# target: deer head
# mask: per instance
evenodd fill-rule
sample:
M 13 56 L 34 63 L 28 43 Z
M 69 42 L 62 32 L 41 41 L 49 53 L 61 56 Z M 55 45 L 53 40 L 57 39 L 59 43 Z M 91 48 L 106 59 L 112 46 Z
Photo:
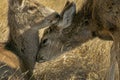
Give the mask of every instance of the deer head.
M 9 4 L 8 17 L 8 25 L 14 26 L 12 25 L 16 26 L 14 25 L 18 26 L 29 25 L 33 25 L 37 23 L 38 22 L 39 22 L 45 17 L 49 15 L 54 12 L 55 12 L 55 11 L 38 3 L 36 0 L 9 0 Z M 13 22 L 15 23 L 12 23 Z
M 63 30 L 70 26 L 72 23 L 74 16 L 76 12 L 76 6 L 74 2 L 67 2 L 64 8 L 60 14 L 60 18 L 58 22 L 57 23 L 52 25 L 44 31 L 43 36 L 44 36 L 41 40 L 40 44 L 40 48 L 39 52 L 40 50 L 40 55 L 36 56 L 38 57 L 38 60 L 44 59 L 47 60 L 51 59 L 61 54 L 56 54 L 61 52 L 59 51 L 63 52 L 62 51 L 63 42 L 60 41 L 62 40 L 58 38 L 60 38 L 62 34 L 61 34 Z

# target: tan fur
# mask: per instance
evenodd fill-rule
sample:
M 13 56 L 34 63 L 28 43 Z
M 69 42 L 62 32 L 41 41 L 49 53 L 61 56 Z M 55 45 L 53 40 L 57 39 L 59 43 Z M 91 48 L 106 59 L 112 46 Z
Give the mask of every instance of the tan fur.
M 52 11 L 46 7 L 38 3 L 37 1 L 33 0 L 9 0 L 8 3 L 9 4 L 8 9 L 8 24 L 10 32 L 9 35 L 9 39 L 6 45 L 6 48 L 10 50 L 20 58 L 21 62 L 20 69 L 21 67 L 22 72 L 24 72 L 28 71 L 27 75 L 26 76 L 25 75 L 26 79 L 30 79 L 33 76 L 32 71 L 33 71 L 36 59 L 36 55 L 38 51 L 39 44 L 38 29 L 43 28 L 41 27 L 46 27 L 51 24 L 56 23 L 56 22 L 59 18 L 58 13 L 56 13 L 53 11 Z M 49 17 L 52 17 L 52 18 L 49 19 Z M 46 17 L 47 15 L 48 17 Z
M 119 16 L 120 8 L 120 1 L 118 0 L 75 0 L 75 1 L 77 5 L 77 13 L 75 17 L 71 26 L 66 29 L 64 29 L 62 35 L 59 34 L 59 30 L 58 30 L 55 25 L 55 28 L 50 28 L 46 31 L 45 36 L 44 38 L 43 36 L 43 42 L 47 42 L 42 44 L 41 45 L 42 48 L 40 50 L 41 59 L 45 59 L 49 60 L 50 59 L 54 56 L 55 59 L 57 55 L 59 55 L 65 51 L 67 51 L 73 49 L 78 46 L 79 46 L 85 42 L 90 40 L 97 36 L 98 36 L 104 39 L 109 39 L 114 41 L 113 46 L 114 49 L 111 49 L 111 58 L 112 58 L 117 55 L 117 62 L 119 66 L 120 66 L 120 60 L 119 52 L 120 54 L 119 45 L 120 41 L 119 37 L 120 27 L 120 14 Z M 114 71 L 110 71 L 109 79 L 107 80 L 114 80 Z M 110 67 L 114 66 L 113 63 L 115 61 L 112 61 L 114 59 L 111 59 L 111 61 Z M 119 73 L 120 71 L 120 67 L 119 68 Z M 114 55 L 114 56 L 112 55 L 113 53 Z M 50 46 L 45 46 L 48 45 Z M 49 39 L 50 37 L 50 41 Z M 47 41 L 44 41 L 45 40 Z M 119 75 L 120 77 L 120 74 Z
M 13 68 L 18 69 L 20 68 L 20 62 L 18 57 L 12 52 L 1 47 L 0 48 L 0 62 L 6 63 L 7 65 Z
M 120 44 L 119 45 L 120 41 L 120 38 L 119 40 L 120 34 L 119 36 L 120 32 L 119 34 L 120 30 L 120 1 L 118 0 L 106 0 L 102 1 L 102 0 L 100 2 L 100 4 L 96 4 L 95 9 L 98 13 L 97 14 L 94 10 L 93 13 L 94 17 L 93 18 L 93 22 L 95 19 L 95 21 L 98 25 L 98 26 L 96 31 L 98 32 L 105 31 L 109 33 L 109 36 L 111 36 L 114 42 L 113 41 L 113 45 L 111 51 L 111 60 L 110 58 L 111 62 L 110 67 L 110 71 L 108 80 L 114 80 L 114 70 L 116 69 L 113 69 L 115 65 L 114 65 L 117 60 L 119 71 L 119 78 L 120 76 L 120 54 L 119 56 L 120 52 L 119 46 Z M 100 8 L 101 9 L 103 10 L 100 10 L 99 11 L 99 6 Z M 99 26 L 101 29 L 98 28 Z M 100 5 L 105 5 L 103 6 Z M 97 2 L 99 2 L 98 0 Z
M 7 79 L 12 80 L 17 80 L 15 79 L 20 80 L 24 80 L 23 76 L 24 77 L 25 76 L 21 74 L 23 74 L 21 71 L 21 67 L 20 69 L 21 63 L 21 59 L 18 59 L 20 58 L 11 51 L 6 49 L 5 49 L 3 44 L 0 44 L 0 73 L 1 77 L 0 75 L 0 80 L 9 80 Z

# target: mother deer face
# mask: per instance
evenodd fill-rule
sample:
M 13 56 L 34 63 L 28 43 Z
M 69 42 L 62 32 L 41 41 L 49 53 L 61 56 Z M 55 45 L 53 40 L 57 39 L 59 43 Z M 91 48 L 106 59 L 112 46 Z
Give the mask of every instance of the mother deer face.
M 35 0 L 9 0 L 9 10 L 10 10 L 8 14 L 11 15 L 7 18 L 10 19 L 12 16 L 12 18 L 15 17 L 15 19 L 17 22 L 16 23 L 23 25 L 33 25 L 39 22 L 45 17 L 49 15 L 54 12 L 55 12 L 55 11 L 44 6 L 40 4 Z

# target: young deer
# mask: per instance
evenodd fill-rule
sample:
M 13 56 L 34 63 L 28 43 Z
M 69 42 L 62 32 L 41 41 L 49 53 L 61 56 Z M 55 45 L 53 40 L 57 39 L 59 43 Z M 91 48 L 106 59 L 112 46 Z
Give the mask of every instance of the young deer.
M 61 38 L 65 37 L 64 36 L 62 31 L 71 25 L 72 22 L 75 14 L 76 12 L 76 8 L 75 3 L 71 2 L 68 1 L 65 5 L 65 6 L 60 15 L 60 20 L 56 23 L 58 24 L 53 24 L 53 25 L 46 29 L 45 30 L 42 37 L 41 36 L 41 41 L 39 51 L 39 55 L 38 53 L 37 57 L 38 62 L 40 60 L 41 62 L 43 58 L 43 60 L 48 60 L 52 58 L 58 56 L 56 55 L 60 55 L 60 51 L 62 46 L 63 45 L 65 44 L 61 43 Z M 67 36 L 65 39 L 67 40 Z
M 59 19 L 59 15 L 55 12 L 53 10 L 49 9 L 46 7 L 40 4 L 34 0 L 9 0 L 8 3 L 9 4 L 8 9 L 8 24 L 10 32 L 9 35 L 9 39 L 5 47 L 7 50 L 11 50 L 6 52 L 5 49 L 1 49 L 3 53 L 0 53 L 2 56 L 5 50 L 5 55 L 4 56 L 8 57 L 4 60 L 10 59 L 8 58 L 13 55 L 13 57 L 14 55 L 16 59 L 14 59 L 14 57 L 10 61 L 13 61 L 16 60 L 16 61 L 17 62 L 13 65 L 18 65 L 14 67 L 17 67 L 19 65 L 19 68 L 20 66 L 22 72 L 27 72 L 26 76 L 24 77 L 28 80 L 33 75 L 32 73 L 35 63 L 36 59 L 36 55 L 38 51 L 39 41 L 38 33 L 38 29 L 42 28 L 57 22 Z M 10 62 L 8 61 L 4 61 L 5 63 Z M 9 57 L 7 54 L 11 55 Z M 14 64 L 8 64 L 8 65 L 12 65 Z M 41 19 L 45 18 L 44 19 L 44 20 Z M 17 63 L 19 64 L 15 64 Z
M 0 80 L 5 80 L 9 79 L 10 80 L 14 80 L 18 79 L 19 80 L 24 80 L 22 79 L 24 78 L 20 78 L 20 74 L 21 76 L 22 77 L 22 74 L 20 66 L 21 64 L 21 59 L 18 59 L 20 58 L 16 55 L 14 55 L 16 54 L 11 51 L 4 48 L 5 44 L 2 44 L 1 42 L 0 47 Z

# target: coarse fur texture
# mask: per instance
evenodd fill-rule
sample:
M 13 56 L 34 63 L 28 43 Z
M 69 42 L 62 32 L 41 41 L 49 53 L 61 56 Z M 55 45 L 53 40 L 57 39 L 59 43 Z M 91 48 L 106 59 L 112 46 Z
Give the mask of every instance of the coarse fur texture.
M 97 38 L 98 39 L 94 38 L 96 39 L 92 39 L 88 41 L 86 42 L 88 43 L 82 43 L 83 46 L 79 45 L 79 48 L 76 47 L 76 50 L 79 55 L 73 55 L 73 53 L 70 53 L 70 57 L 69 55 L 66 55 L 66 57 L 62 56 L 62 58 L 58 58 L 55 60 L 48 62 L 42 64 L 44 65 L 40 65 L 36 67 L 40 70 L 37 70 L 38 74 L 41 74 L 41 77 L 43 77 L 47 80 L 52 79 L 56 80 L 55 79 L 66 79 L 81 80 L 78 78 L 79 79 L 75 78 L 80 76 L 79 75 L 81 75 L 80 77 L 84 76 L 83 73 L 81 73 L 79 74 L 79 70 L 80 71 L 84 72 L 84 74 L 88 74 L 90 69 L 93 68 L 93 72 L 88 76 L 93 75 L 95 76 L 91 76 L 96 78 L 89 78 L 92 80 L 104 80 L 102 79 L 105 75 L 105 74 L 100 72 L 104 72 L 105 69 L 103 68 L 109 65 L 109 61 L 108 61 L 104 63 L 104 61 L 108 60 L 109 58 L 109 52 L 112 42 L 101 40 Z M 4 40 L 5 37 L 1 37 L 2 36 L 6 36 L 6 34 L 4 34 L 7 20 L 4 20 L 5 15 L 6 11 L 6 5 L 3 3 L 7 2 L 6 0 L 5 1 L 1 1 L 1 13 L 0 18 L 2 15 L 1 21 L 2 19 L 0 26 L 1 29 L 0 30 L 2 29 L 1 34 L 0 32 L 0 40 Z M 65 0 L 58 0 L 60 1 L 54 0 L 38 0 L 41 2 L 45 3 L 46 5 L 52 7 L 58 11 L 62 10 L 59 8 L 63 7 L 62 5 L 64 4 Z M 103 29 L 98 32 L 93 32 L 93 35 L 96 36 L 96 35 L 103 38 L 112 39 L 111 36 L 108 36 L 108 31 L 106 31 L 106 29 Z M 117 13 L 115 8 L 108 7 L 113 10 L 115 10 L 111 12 L 111 10 L 110 11 L 107 9 L 105 7 L 102 3 L 108 3 L 108 6 L 110 6 L 114 4 L 115 3 L 110 4 L 112 3 L 110 2 L 114 0 L 107 0 L 107 2 L 103 0 L 97 0 L 102 2 L 99 5 L 101 9 L 102 5 L 104 9 L 108 10 L 108 13 L 115 14 Z M 77 7 L 77 11 L 81 10 L 82 7 L 87 0 L 74 0 L 76 3 Z M 100 27 L 96 27 L 96 24 L 91 24 L 93 25 L 90 27 L 89 25 L 88 27 L 93 30 L 97 28 L 99 30 Z M 84 63 L 83 58 L 82 60 L 81 57 L 85 57 L 85 64 L 90 64 L 91 65 L 86 66 L 81 64 Z M 99 21 L 101 23 L 99 20 L 99 17 L 96 21 L 97 17 L 95 20 L 95 23 L 96 23 L 97 20 L 97 26 L 98 25 Z M 69 64 L 69 61 L 67 60 L 73 61 L 74 64 Z M 100 15 L 103 14 L 96 11 L 94 12 Z M 65 63 L 67 64 L 61 64 L 64 62 L 64 58 L 65 58 Z M 86 67 L 88 71 L 84 70 Z M 103 34 L 102 36 L 97 33 Z M 86 36 L 82 36 L 81 39 L 83 39 L 82 37 L 86 38 L 84 37 Z M 77 56 L 80 56 L 79 60 Z M 80 54 L 85 54 L 84 56 Z M 91 54 L 87 56 L 86 54 Z M 87 4 L 88 8 L 90 7 Z M 79 21 L 79 18 L 76 19 Z M 61 61 L 57 60 L 60 59 L 61 59 Z M 87 14 L 86 10 L 85 8 L 85 11 Z M 106 18 L 110 18 L 108 17 L 106 16 Z M 59 55 L 59 51 L 58 49 L 58 53 Z M 90 60 L 89 58 L 90 56 L 91 58 Z M 73 71 L 73 74 L 69 74 L 72 73 Z M 69 36 L 71 34 L 70 32 Z M 54 39 L 55 38 L 51 39 L 54 40 Z M 78 61 L 80 60 L 81 58 L 81 61 Z M 76 68 L 77 66 L 78 68 L 78 69 Z M 76 72 L 77 70 L 78 72 L 78 73 Z M 97 72 L 98 74 L 98 75 L 96 74 Z M 101 76 L 101 78 L 98 77 Z M 92 1 L 94 0 L 89 0 Z M 118 1 L 120 0 L 115 0 Z M 48 56 L 47 53 L 46 55 Z M 92 64 L 89 63 L 94 63 Z M 80 67 L 82 66 L 83 68 Z M 118 80 L 120 79 L 115 79 Z M 58 3 L 59 1 L 59 5 Z M 101 11 L 103 11 L 102 9 Z M 50 50 L 49 48 L 48 50 Z M 73 56 L 73 60 L 72 58 Z M 79 30 L 79 27 L 78 28 Z M 105 31 L 105 34 L 104 32 Z M 53 54 L 54 56 L 54 53 Z M 88 61 L 87 59 L 88 58 Z M 71 68 L 68 68 L 69 67 Z M 70 73 L 67 73 L 68 72 Z M 85 77 L 86 79 L 86 76 Z
M 17 80 L 15 79 L 20 80 L 24 80 L 24 78 L 23 78 L 20 66 L 21 64 L 21 59 L 19 59 L 19 57 L 12 52 L 13 51 L 7 50 L 5 49 L 3 45 L 5 44 L 0 44 L 1 45 L 0 48 L 0 80 L 9 80 L 7 79 L 12 80 Z
M 38 51 L 39 43 L 39 41 L 38 30 L 44 27 L 50 26 L 51 24 L 56 23 L 59 18 L 58 13 L 57 13 L 50 9 L 38 3 L 37 1 L 33 0 L 9 0 L 8 3 L 8 24 L 10 32 L 9 34 L 9 38 L 6 44 L 5 48 L 13 52 L 18 57 L 21 62 L 20 61 L 20 66 L 19 66 L 22 72 L 27 72 L 25 76 L 26 79 L 32 79 L 34 80 L 33 73 L 33 71 L 36 59 L 36 55 Z M 9 54 L 10 55 L 13 53 Z M 45 20 L 42 20 L 43 19 Z
M 74 18 L 72 24 L 67 28 L 63 30 L 61 35 L 61 30 L 58 28 L 59 26 L 60 25 L 56 26 L 54 25 L 47 30 L 45 32 L 40 49 L 40 59 L 47 60 L 51 59 L 56 58 L 56 56 L 60 55 L 64 52 L 71 50 L 91 39 L 92 39 L 97 36 L 103 39 L 108 40 L 112 40 L 114 41 L 113 44 L 111 51 L 111 62 L 110 66 L 111 68 L 109 72 L 111 74 L 107 77 L 110 78 L 107 80 L 114 80 L 115 57 L 117 59 L 118 67 L 119 65 L 120 67 L 119 62 L 120 62 L 119 59 L 119 32 L 120 20 L 119 22 L 120 16 L 119 12 L 120 10 L 120 1 L 118 0 L 81 0 L 75 0 L 77 5 L 77 13 Z M 115 56 L 117 55 L 117 58 Z M 79 43 L 80 41 L 80 45 Z M 120 71 L 120 68 L 119 69 Z

